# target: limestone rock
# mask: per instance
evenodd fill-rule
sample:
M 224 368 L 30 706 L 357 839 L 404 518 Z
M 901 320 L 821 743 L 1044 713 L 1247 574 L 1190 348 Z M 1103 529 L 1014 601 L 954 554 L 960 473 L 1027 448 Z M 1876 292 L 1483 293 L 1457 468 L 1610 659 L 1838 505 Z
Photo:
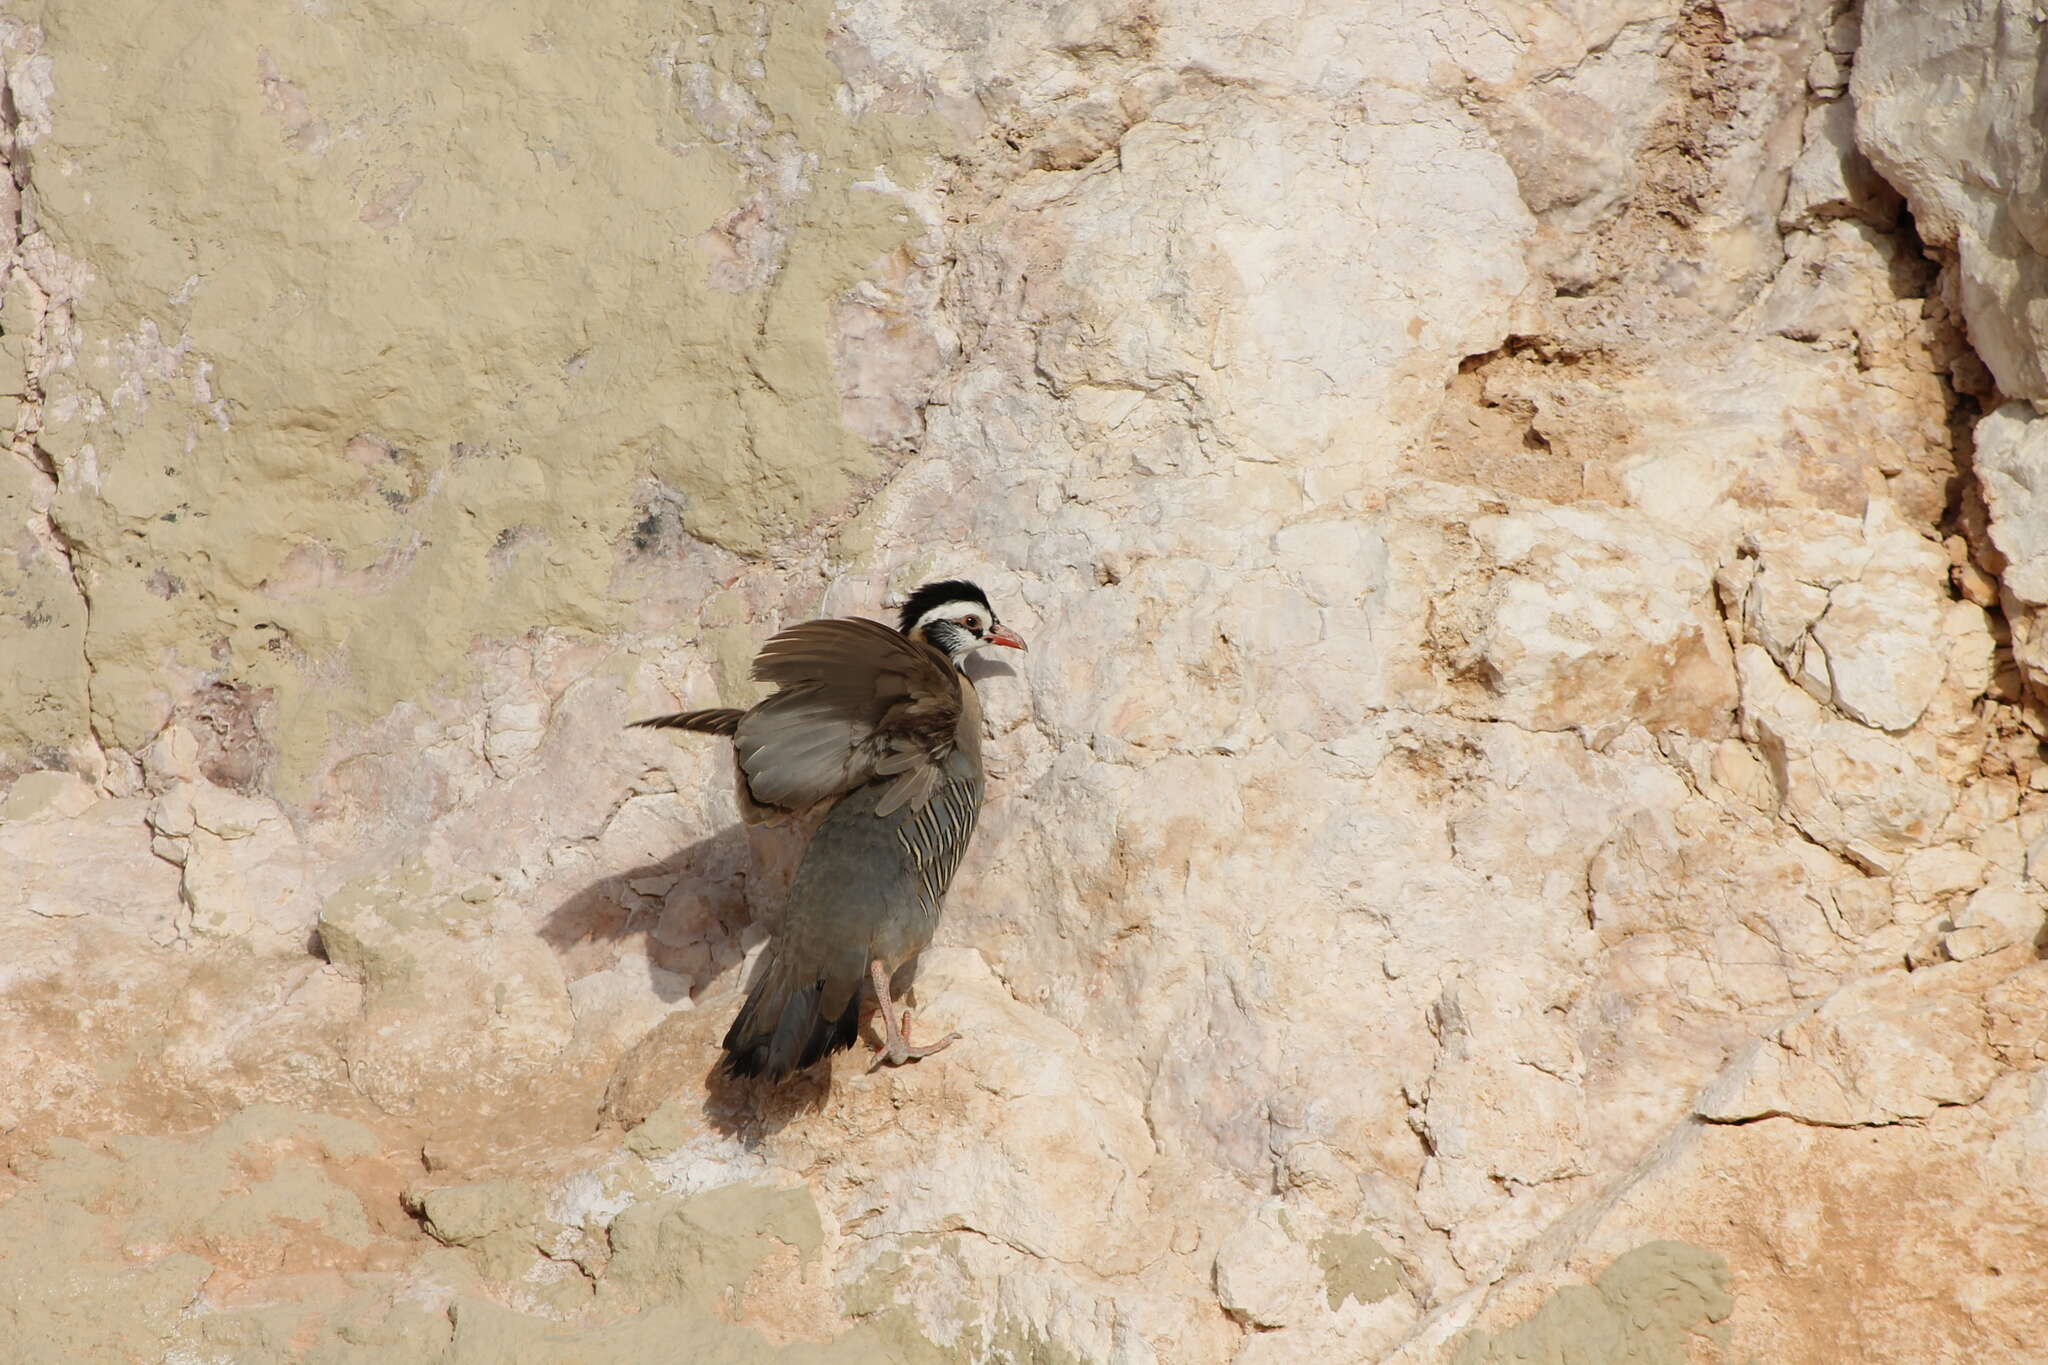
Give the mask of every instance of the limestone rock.
M 47 769 L 27 773 L 16 779 L 9 789 L 4 803 L 0 803 L 0 820 L 17 823 L 40 819 L 61 819 L 81 815 L 97 798 L 91 786 L 75 773 Z
M 1274 1199 L 1256 1209 L 1224 1239 L 1216 1254 L 1213 1278 L 1219 1304 L 1235 1319 L 1256 1329 L 1239 1358 L 1249 1362 L 1280 1361 L 1334 1349 L 1380 1350 L 1389 1347 L 1416 1326 L 1416 1312 L 1405 1294 L 1402 1269 L 1369 1232 L 1312 1234 L 1307 1213 Z
M 1776 518 L 1768 530 L 1750 533 L 1742 549 L 1757 561 L 1741 597 L 1744 628 L 1804 690 L 1853 719 L 1880 730 L 1905 731 L 1919 719 L 1943 683 L 1950 661 L 1943 629 L 1947 559 L 1941 548 L 1903 524 L 1887 505 L 1876 501 L 1860 523 L 1816 513 Z
M 1137 1196 L 1156 1151 L 1138 1104 L 1058 1023 L 1017 1007 L 973 950 L 928 952 L 920 968 L 917 990 L 927 1028 L 942 1026 L 985 1041 L 974 1065 L 983 1095 L 953 1099 L 967 1106 L 956 1130 L 919 1144 L 921 1159 L 878 1172 L 863 1195 L 876 1226 L 903 1231 L 963 1228 L 1032 1256 L 1096 1267 L 1105 1273 L 1143 1260 L 1148 1218 Z M 1047 1187 L 1096 1190 L 1093 1220 L 1079 1218 L 1077 1209 L 1043 1198 Z
M 2041 490 L 2048 489 L 2048 428 L 2026 404 L 2008 403 L 1981 419 L 1977 429 L 1977 482 L 1988 517 L 1989 548 L 1999 560 L 1999 580 L 2013 634 L 2012 653 L 2036 689 L 2048 688 L 2048 624 L 2044 624 L 2043 611 L 2048 608 L 2048 501 Z
M 0 826 L 0 912 L 17 921 L 23 914 L 46 918 L 83 919 L 114 930 L 153 936 L 165 933 L 175 918 L 177 870 L 151 854 L 148 826 L 144 822 L 148 801 L 133 799 L 96 802 L 70 818 L 11 820 Z
M 1613 1260 L 1590 1285 L 1573 1285 L 1557 1291 L 1524 1320 L 1497 1332 L 1476 1332 L 1463 1339 L 1451 1359 L 1458 1365 L 1502 1365 L 1585 1349 L 1587 1343 L 1640 1344 L 1646 1356 L 1718 1361 L 1733 1359 L 1721 1349 L 1728 1337 L 1727 1322 L 1737 1307 L 1725 1262 L 1718 1255 L 1680 1242 L 1664 1241 L 1644 1244 Z
M 2048 918 L 2048 905 L 2037 891 L 2028 888 L 1987 886 L 1976 891 L 1954 918 L 1954 927 L 1943 935 L 1943 946 L 1949 958 L 1960 961 L 2018 945 L 2037 946 Z
M 414 1201 L 429 1232 L 444 1243 L 462 1245 L 478 1242 L 495 1233 L 533 1221 L 539 1210 L 539 1198 L 533 1190 L 513 1180 L 440 1188 L 417 1195 Z
M 1851 216 L 1885 227 L 1896 221 L 1901 206 L 1900 191 L 1878 174 L 1856 142 L 1856 102 L 1839 98 L 1814 106 L 1806 115 L 1803 149 L 1793 166 L 1781 218 L 1789 224 L 1809 219 Z
M 303 936 L 311 927 L 317 909 L 306 885 L 304 853 L 286 814 L 274 801 L 244 796 L 209 783 L 184 781 L 172 784 L 150 805 L 150 822 L 158 837 L 153 845 L 160 856 L 182 867 L 182 892 L 194 933 L 227 937 L 243 936 L 259 927 L 277 937 Z
M 1312 1267 L 1307 1249 L 1289 1237 L 1280 1225 L 1278 1209 L 1268 1208 L 1256 1214 L 1226 1239 L 1216 1256 L 1215 1280 L 1218 1299 L 1225 1311 L 1249 1326 L 1268 1329 L 1283 1327 L 1310 1311 L 1313 1284 Z
M 2045 334 L 2036 303 L 2048 282 L 2048 265 L 2037 215 L 2045 161 L 2038 141 L 2027 134 L 2034 120 L 2032 96 L 2043 43 L 2039 26 L 2012 0 L 1965 0 L 1936 12 L 1903 0 L 1875 0 L 1862 10 L 1862 36 L 1851 80 L 1859 144 L 1885 179 L 1907 196 L 1922 238 L 1954 255 L 1962 306 L 1974 345 L 2003 392 L 2017 398 L 2048 400 L 2048 370 L 2043 369 Z M 1934 102 L 1954 112 L 1954 117 L 1928 120 L 1924 113 Z
M 1949 1359 L 2030 1362 L 2044 1322 L 2041 887 L 2048 884 L 2040 444 L 2038 26 L 2014 4 L 1967 3 L 1116 0 L 993 8 L 982 0 L 620 0 L 595 25 L 533 0 L 429 25 L 412 8 L 27 0 L 0 27 L 0 1073 L 0 1281 L 0 1339 L 38 1359 L 670 1360 L 1116 1362 Z M 964 1033 L 945 1054 L 870 1076 L 864 1045 L 776 1091 L 718 1078 L 718 1043 L 779 910 L 805 831 L 740 826 L 726 743 L 625 727 L 644 715 L 754 699 L 751 654 L 777 627 L 820 614 L 882 615 L 905 588 L 955 574 L 982 582 L 1033 650 L 973 664 L 989 721 L 990 801 L 912 995 L 919 1028 Z
M 1813 840 L 1875 869 L 1891 871 L 1909 850 L 1931 843 L 1954 802 L 1950 789 L 1902 744 L 1826 712 L 1810 696 L 1787 680 L 1761 646 L 1746 646 L 1736 657 L 1743 690 L 1742 727 L 1768 764 L 1784 814 Z
M 1942 1105 L 1968 1105 L 1982 1098 L 2001 1069 L 1983 1040 L 1982 1014 L 1975 1003 L 1956 989 L 1955 968 L 1936 967 L 1907 975 L 1871 978 L 1844 988 L 1747 1050 L 1700 1098 L 1695 1112 L 1713 1122 L 1739 1122 L 1780 1114 L 1808 1123 L 1845 1127 L 1899 1122 L 1926 1116 Z
M 1541 508 L 1515 516 L 1477 516 L 1468 525 L 1486 565 L 1447 593 L 1443 608 L 1456 612 L 1467 594 L 1484 598 L 1474 605 L 1468 645 L 1501 719 L 1543 730 L 1579 726 L 1598 731 L 1618 716 L 1633 716 L 1654 727 L 1712 736 L 1726 731 L 1737 695 L 1726 638 L 1711 615 L 1712 572 L 1690 545 L 1625 526 L 1612 514 L 1581 508 Z
M 1448 988 L 1432 1012 L 1441 1050 L 1421 1096 L 1419 1127 L 1432 1149 L 1417 1192 L 1423 1215 L 1433 1225 L 1453 1232 L 1454 1250 L 1468 1264 L 1498 1256 L 1485 1215 L 1500 1212 L 1503 1189 L 1536 1189 L 1586 1172 L 1574 1153 L 1583 1146 L 1585 1065 L 1572 1040 L 1560 1030 L 1531 1031 L 1516 1027 L 1515 1020 L 1540 1011 L 1526 984 L 1498 972 Z
M 548 1067 L 558 1059 L 574 1025 L 558 962 L 534 937 L 491 934 L 487 907 L 437 890 L 415 870 L 392 878 L 353 883 L 327 899 L 317 926 L 323 951 L 365 985 L 362 1018 L 349 1047 L 351 1076 L 364 1093 L 390 1113 L 416 1109 L 424 1092 L 438 1085 L 504 1084 Z

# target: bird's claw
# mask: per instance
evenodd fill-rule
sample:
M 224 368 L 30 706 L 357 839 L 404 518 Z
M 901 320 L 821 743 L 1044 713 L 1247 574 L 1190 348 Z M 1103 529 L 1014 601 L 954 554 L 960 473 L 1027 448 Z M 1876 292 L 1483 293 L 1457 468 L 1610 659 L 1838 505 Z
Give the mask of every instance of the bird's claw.
M 913 1046 L 909 1040 L 911 1012 L 904 1010 L 898 1029 L 887 1030 L 889 1035 L 868 1069 L 868 1075 L 885 1066 L 899 1066 L 920 1060 L 943 1050 L 963 1037 L 958 1031 L 950 1032 L 935 1042 L 920 1046 Z

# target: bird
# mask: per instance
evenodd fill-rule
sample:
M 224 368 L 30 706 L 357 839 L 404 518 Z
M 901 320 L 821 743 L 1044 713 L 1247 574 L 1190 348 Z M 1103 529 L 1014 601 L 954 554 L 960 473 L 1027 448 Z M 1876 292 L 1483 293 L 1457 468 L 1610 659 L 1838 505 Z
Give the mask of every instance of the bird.
M 946 892 L 973 833 L 984 794 L 981 705 L 963 665 L 984 646 L 1026 649 L 1023 639 L 1001 624 L 984 590 L 968 580 L 951 578 L 918 587 L 901 605 L 897 627 L 862 617 L 819 619 L 788 627 L 768 640 L 752 663 L 752 677 L 778 689 L 751 709 L 710 708 L 638 720 L 632 728 L 675 729 L 732 738 L 741 815 L 753 825 L 831 805 L 801 856 L 781 917 L 752 974 L 746 998 L 723 1039 L 720 1070 L 729 1077 L 779 1081 L 856 1042 L 861 1008 L 870 995 L 878 1007 L 884 1043 L 869 1070 L 919 1061 L 959 1041 L 956 1032 L 919 1047 L 910 1041 L 910 1010 L 897 1014 L 890 983 L 932 940 Z

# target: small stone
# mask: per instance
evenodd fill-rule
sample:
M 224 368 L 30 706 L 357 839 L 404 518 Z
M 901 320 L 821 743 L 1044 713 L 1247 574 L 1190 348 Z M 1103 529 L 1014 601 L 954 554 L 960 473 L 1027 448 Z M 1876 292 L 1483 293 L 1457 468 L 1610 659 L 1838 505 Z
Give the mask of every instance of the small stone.
M 1255 1212 L 1224 1240 L 1216 1255 L 1212 1276 L 1220 1306 L 1238 1322 L 1257 1328 L 1279 1328 L 1301 1320 L 1314 1311 L 1313 1287 L 1323 1278 L 1308 1249 L 1286 1232 L 1278 1206 L 1269 1203 Z
M 1950 959 L 1962 961 L 2023 943 L 2033 944 L 2041 935 L 2048 910 L 2040 894 L 2011 887 L 1985 887 L 1977 891 L 1954 918 L 1954 927 L 1943 936 L 1943 945 Z
M 511 767 L 537 751 L 546 736 L 547 708 L 543 702 L 503 704 L 490 711 L 484 754 L 494 770 L 504 776 Z
M 468 1245 L 500 1231 L 529 1224 L 540 1214 L 541 1200 L 535 1189 L 521 1181 L 496 1180 L 483 1183 L 443 1187 L 407 1197 L 410 1205 L 418 1212 L 429 1234 L 448 1245 Z
M 1806 78 L 1809 89 L 1820 99 L 1833 99 L 1839 97 L 1846 88 L 1848 76 L 1845 61 L 1837 54 L 1824 50 L 1816 54 L 1808 64 Z
M 200 777 L 199 757 L 200 749 L 196 737 L 182 725 L 173 724 L 164 728 L 144 751 L 142 757 L 145 773 L 152 784 L 158 786 L 180 781 L 197 781 Z
M 282 812 L 276 803 L 266 799 L 246 796 L 212 784 L 203 782 L 191 784 L 186 788 L 191 797 L 193 818 L 197 826 L 225 840 L 243 839 L 254 835 L 268 823 L 286 823 Z
M 1965 563 L 1952 570 L 1952 576 L 1958 590 L 1965 599 L 1978 606 L 1988 609 L 1996 607 L 1998 603 L 1998 582 L 1973 563 Z
M 1848 878 L 1829 887 L 1829 894 L 1834 907 L 1837 927 L 1844 937 L 1857 942 L 1894 921 L 1893 899 L 1890 881 L 1884 878 Z
M 159 834 L 173 838 L 184 838 L 191 835 L 197 827 L 193 783 L 179 782 L 156 797 L 149 807 L 148 822 Z
M 1942 897 L 1974 889 L 1984 881 L 1988 865 L 1985 858 L 1969 849 L 1948 845 L 1914 850 L 1903 859 L 1893 879 L 1895 885 L 1907 901 L 1930 904 Z
M 702 1133 L 704 1125 L 701 1117 L 694 1117 L 682 1100 L 670 1099 L 658 1107 L 626 1135 L 625 1147 L 644 1158 L 655 1158 L 677 1150 Z

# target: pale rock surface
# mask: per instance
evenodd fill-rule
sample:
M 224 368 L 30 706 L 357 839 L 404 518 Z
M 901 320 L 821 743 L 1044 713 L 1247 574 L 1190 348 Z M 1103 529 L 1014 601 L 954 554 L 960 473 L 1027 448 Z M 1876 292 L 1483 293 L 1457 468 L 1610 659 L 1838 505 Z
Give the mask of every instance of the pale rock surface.
M 1893 872 L 1904 853 L 1933 842 L 1954 801 L 1951 786 L 1925 765 L 1911 747 L 1826 712 L 1807 692 L 1790 684 L 1762 647 L 1745 646 L 1737 661 L 1744 692 L 1743 731 L 1769 768 L 1782 813 L 1810 838 L 1873 871 Z
M 2048 401 L 2048 307 L 2048 220 L 2043 220 L 2043 178 L 2048 162 L 2037 133 L 2042 35 L 2038 14 L 2022 0 L 1962 0 L 1933 9 L 1905 0 L 1868 0 L 1862 8 L 1863 39 L 1851 77 L 1859 144 L 1882 175 L 1909 199 L 1922 239 L 1953 257 L 1953 283 L 1976 350 L 2007 396 Z
M 1609 509 L 1536 506 L 1491 515 L 1477 504 L 1459 519 L 1481 553 L 1477 563 L 1452 577 L 1453 586 L 1436 604 L 1440 623 L 1454 622 L 1471 663 L 1492 696 L 1488 717 L 1542 730 L 1573 728 L 1601 735 L 1624 717 L 1651 728 L 1717 736 L 1727 730 L 1736 698 L 1726 635 L 1713 615 L 1712 566 L 1694 547 L 1681 540 L 1637 529 Z
M 1981 557 L 1997 571 L 2000 595 L 2011 630 L 2011 652 L 2036 696 L 2048 694 L 2048 426 L 2029 404 L 2015 402 L 2002 405 L 1977 423 L 1975 468 L 1989 542 Z
M 2041 30 L 2012 2 L 1335 3 L 623 0 L 602 10 L 509 0 L 452 25 L 436 8 L 31 2 L 0 19 L 0 778 L 0 1280 L 0 1338 L 51 1359 L 672 1360 L 677 1344 L 730 1361 L 1444 1362 L 2035 1359 L 2048 1332 L 2048 970 L 2037 960 L 2048 884 L 2048 561 L 2034 96 Z M 801 848 L 802 831 L 740 828 L 720 745 L 622 727 L 679 706 L 747 702 L 751 652 L 775 626 L 820 613 L 883 614 L 894 593 L 956 573 L 981 581 L 1033 651 L 976 665 L 990 724 L 991 800 L 915 992 L 919 1027 L 966 1036 L 919 1066 L 866 1075 L 866 1048 L 772 1093 L 708 1074 Z
M 152 857 L 146 821 L 149 801 L 134 799 L 97 801 L 67 819 L 58 804 L 39 803 L 35 817 L 8 820 L 0 831 L 0 912 L 21 923 L 26 915 L 51 920 L 84 919 L 125 932 L 160 936 L 176 918 L 177 870 Z M 173 893 L 169 903 L 162 896 L 167 886 Z
M 1291 1236 L 1281 1205 L 1270 1204 L 1257 1210 L 1224 1240 L 1216 1255 L 1214 1275 L 1218 1300 L 1225 1312 L 1248 1326 L 1271 1329 L 1285 1327 L 1305 1319 L 1313 1311 L 1316 1286 L 1315 1269 L 1308 1248 Z
M 167 786 L 151 805 L 148 818 L 155 835 L 151 846 L 157 856 L 182 868 L 181 893 L 188 911 L 190 932 L 228 937 L 244 936 L 259 928 L 284 938 L 316 911 L 306 886 L 303 853 L 285 812 L 275 801 L 250 797 L 203 782 L 179 781 Z
M 92 785 L 77 774 L 55 769 L 44 769 L 25 773 L 14 781 L 0 807 L 0 818 L 18 824 L 40 819 L 59 819 L 78 816 L 94 804 L 97 794 Z
M 1816 699 L 1873 728 L 1904 732 L 1918 720 L 1944 681 L 1950 660 L 1942 625 L 1951 601 L 1946 591 L 1948 560 L 1942 548 L 1902 524 L 1889 506 L 1875 500 L 1860 524 L 1817 512 L 1782 518 L 1745 538 L 1743 552 L 1758 561 L 1741 606 L 1744 632 L 1764 646 L 1776 663 Z
M 1835 96 L 1828 102 L 1817 104 L 1807 114 L 1801 153 L 1793 166 L 1780 219 L 1789 226 L 1817 219 L 1849 217 L 1887 228 L 1895 222 L 1901 205 L 1899 191 L 1879 175 L 1856 142 L 1856 102 L 1840 98 L 1839 67 L 1829 53 L 1816 59 L 1829 61 L 1826 86 L 1815 91 Z
M 1810 1124 L 1853 1127 L 1923 1118 L 1943 1105 L 1968 1105 L 1981 1099 L 2000 1070 L 1995 1058 L 1971 1036 L 1981 1030 L 1981 1004 L 1952 989 L 1955 969 L 1932 968 L 1908 976 L 1866 979 L 1844 988 L 1750 1047 L 1699 1099 L 1694 1112 L 1713 1122 L 1740 1122 L 1781 1115 Z
M 1517 1330 L 1562 1316 L 1582 1277 L 1627 1264 L 1654 1230 L 1691 1242 L 1710 1227 L 1720 1255 L 1693 1267 L 1735 1294 L 1735 1309 L 1691 1348 L 1711 1359 L 1939 1359 L 1967 1340 L 1982 1358 L 2024 1360 L 2048 1322 L 2039 1300 L 2004 1283 L 2040 1264 L 2029 1226 L 2044 1208 L 2037 1177 L 2044 1091 L 2032 1045 L 2043 1017 L 2044 968 L 2029 949 L 1913 974 L 1930 982 L 1878 984 L 1838 997 L 1761 1049 L 1775 1060 L 1762 1071 L 1748 1051 L 1704 1097 L 1711 1106 L 1732 1102 L 1731 1121 L 1678 1129 L 1637 1168 L 1590 1221 L 1532 1248 L 1532 1262 L 1549 1264 L 1518 1287 L 1535 1312 Z M 1888 1307 L 1893 1277 L 1942 1266 L 1954 1288 L 1907 1314 Z M 1691 1312 L 1684 1287 L 1701 1279 L 1669 1265 L 1655 1280 L 1663 1292 L 1641 1320 L 1659 1323 L 1669 1311 Z M 1776 1259 L 1771 1273 L 1737 1285 L 1728 1271 L 1768 1245 Z M 1810 1343 L 1805 1324 L 1816 1314 L 1831 1315 L 1838 1331 L 1831 1346 Z M 1871 1258 L 1855 1277 L 1836 1273 L 1846 1247 L 1866 1248 Z M 1767 1117 L 1758 1106 L 1781 1104 L 1816 1118 Z M 1953 991 L 1974 1008 L 1956 1011 L 1936 997 Z M 1898 1111 L 1922 1116 L 1902 1123 L 1886 1117 Z
M 2048 910 L 2037 890 L 2011 886 L 1989 886 L 1977 889 L 1954 918 L 1954 927 L 1943 935 L 1942 945 L 1949 958 L 1959 961 L 2016 946 L 2038 947 Z

